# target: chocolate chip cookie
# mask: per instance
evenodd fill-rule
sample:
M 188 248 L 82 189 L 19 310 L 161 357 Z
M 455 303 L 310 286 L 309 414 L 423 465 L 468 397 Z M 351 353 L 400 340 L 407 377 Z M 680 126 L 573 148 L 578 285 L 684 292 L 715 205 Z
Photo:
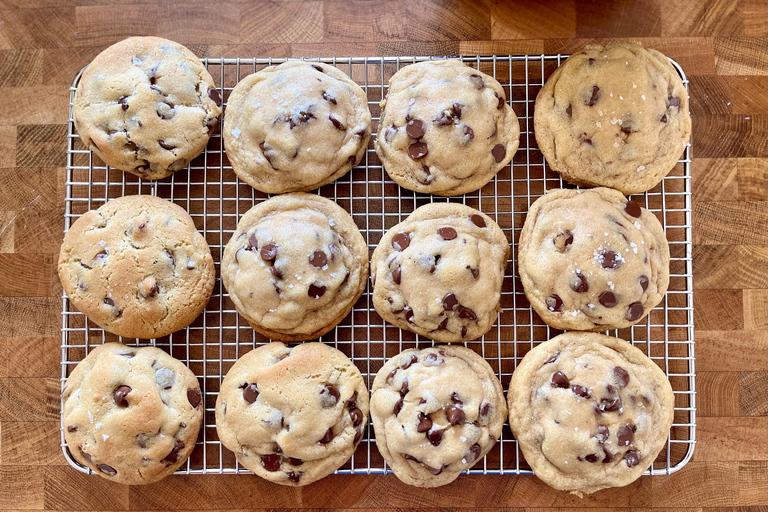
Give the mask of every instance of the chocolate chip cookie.
M 64 238 L 59 256 L 58 271 L 63 288 L 73 306 L 106 331 L 128 338 L 155 338 L 165 336 L 189 325 L 204 309 L 211 295 L 215 281 L 214 264 L 208 245 L 185 210 L 171 202 L 154 196 L 136 195 L 111 200 L 96 210 L 89 210 L 74 222 Z
M 405 66 L 390 79 L 387 97 L 380 102 L 383 110 L 375 147 L 388 175 L 401 186 L 410 190 L 447 196 L 457 195 L 476 190 L 488 183 L 500 170 L 510 162 L 519 145 L 520 126 L 513 110 L 506 102 L 504 90 L 497 80 L 456 60 L 428 61 Z
M 520 236 L 518 248 L 518 269 L 525 292 L 532 306 L 545 322 L 555 328 L 567 330 L 596 331 L 628 327 L 642 320 L 662 299 L 668 288 L 670 253 L 664 231 L 656 216 L 635 202 L 627 199 L 618 191 L 602 187 L 588 190 L 554 189 L 535 201 L 529 210 Z
M 652 463 L 664 445 L 673 421 L 674 395 L 668 380 L 660 368 L 639 350 L 623 340 L 595 333 L 569 332 L 558 336 L 537 346 L 524 357 L 513 374 L 508 393 L 510 426 L 527 461 L 537 476 L 550 486 L 575 493 L 591 493 L 605 488 L 625 486 L 637 479 Z
M 156 347 L 131 347 L 117 343 L 107 343 L 93 349 L 75 368 L 67 380 L 62 393 L 62 424 L 65 439 L 72 457 L 95 473 L 112 481 L 134 485 L 156 482 L 169 475 L 181 466 L 192 453 L 203 418 L 204 403 L 198 382 L 194 374 L 182 363 Z
M 176 42 L 156 37 L 131 37 L 111 46 L 98 55 L 82 74 L 75 97 L 73 111 L 75 126 L 84 146 L 89 148 L 107 164 L 149 180 L 160 179 L 186 167 L 192 159 L 202 152 L 218 122 L 221 111 L 221 98 L 210 75 L 200 60 L 189 50 Z
M 492 369 L 484 359 L 468 348 L 457 346 L 438 346 L 422 350 L 412 349 L 406 350 L 386 362 L 378 372 L 373 384 L 371 399 L 371 415 L 376 437 L 376 446 L 397 477 L 406 484 L 422 487 L 435 487 L 451 483 L 462 472 L 472 467 L 488 453 L 500 435 L 507 411 L 502 388 Z
M 490 217 L 475 209 L 456 203 L 433 203 L 418 208 L 402 222 L 385 233 L 373 254 L 371 262 L 374 307 L 383 319 L 399 327 L 441 342 L 449 343 L 477 339 L 488 331 L 498 316 L 501 289 L 510 246 L 502 230 Z
M 360 371 L 342 352 L 321 343 L 305 343 L 292 348 L 280 342 L 271 342 L 245 354 L 231 368 L 224 379 L 216 404 L 216 424 L 219 437 L 223 445 L 234 452 L 240 464 L 259 476 L 276 483 L 293 486 L 306 485 L 326 476 L 337 469 L 352 456 L 364 433 L 368 415 L 369 395 Z
M 271 66 L 246 77 L 238 83 L 230 95 L 222 133 L 226 150 L 234 170 L 239 178 L 258 190 L 269 193 L 281 193 L 295 191 L 309 191 L 331 182 L 345 174 L 361 160 L 367 148 L 371 133 L 371 119 L 365 92 L 343 72 L 326 63 L 290 61 L 278 66 Z
M 590 46 L 567 59 L 549 78 L 536 98 L 534 120 L 536 140 L 549 165 L 565 179 L 578 185 L 611 187 L 627 195 L 646 191 L 657 185 L 675 165 L 690 139 L 691 125 L 687 92 L 678 73 L 665 56 L 656 50 L 647 50 L 638 44 L 620 44 L 611 46 Z
M 351 216 L 334 202 L 320 196 L 304 193 L 292 193 L 274 197 L 255 206 L 243 215 L 224 252 L 221 267 L 222 280 L 236 309 L 256 331 L 268 337 L 285 341 L 299 341 L 315 339 L 329 331 L 348 315 L 366 287 L 368 256 L 367 245 Z

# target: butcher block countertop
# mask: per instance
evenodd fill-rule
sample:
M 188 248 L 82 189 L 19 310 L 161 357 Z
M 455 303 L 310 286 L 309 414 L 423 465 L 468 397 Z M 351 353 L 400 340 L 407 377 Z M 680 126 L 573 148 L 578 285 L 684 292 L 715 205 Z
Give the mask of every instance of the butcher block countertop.
M 133 0 L 0 0 L 0 510 L 123 510 L 306 509 L 433 510 L 437 509 L 554 511 L 567 509 L 765 512 L 768 508 L 768 372 L 767 220 L 768 132 L 768 14 L 765 0 L 601 0 L 533 1 L 517 5 L 499 0 L 342 0 L 241 2 Z M 332 476 L 303 488 L 285 488 L 249 475 L 172 476 L 154 485 L 127 487 L 70 469 L 59 446 L 61 288 L 55 269 L 63 231 L 66 126 L 69 86 L 76 72 L 107 46 L 130 35 L 157 35 L 178 41 L 202 57 L 262 57 L 572 53 L 593 42 L 640 41 L 678 61 L 690 79 L 692 138 L 693 274 L 697 401 L 697 442 L 691 462 L 671 476 L 644 477 L 624 488 L 607 490 L 582 498 L 552 490 L 533 476 L 461 476 L 453 484 L 435 489 L 418 489 L 401 484 L 393 475 Z

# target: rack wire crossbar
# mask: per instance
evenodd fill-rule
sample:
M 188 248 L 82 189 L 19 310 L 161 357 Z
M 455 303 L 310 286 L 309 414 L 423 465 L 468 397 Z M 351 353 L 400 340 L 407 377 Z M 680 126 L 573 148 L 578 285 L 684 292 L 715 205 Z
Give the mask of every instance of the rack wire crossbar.
M 513 160 L 491 182 L 476 192 L 446 199 L 401 189 L 387 176 L 373 148 L 373 139 L 362 162 L 346 175 L 316 191 L 350 212 L 372 251 L 386 231 L 423 204 L 436 201 L 460 202 L 481 210 L 496 220 L 513 244 L 502 289 L 501 310 L 497 322 L 481 340 L 463 343 L 487 359 L 506 389 L 515 366 L 533 346 L 561 332 L 546 326 L 529 305 L 516 272 L 517 243 L 526 213 L 532 202 L 552 188 L 573 188 L 548 167 L 536 144 L 533 129 L 533 107 L 538 90 L 568 55 L 462 56 L 461 61 L 498 79 L 521 124 L 520 146 Z M 637 345 L 667 373 L 675 394 L 675 419 L 666 445 L 646 474 L 657 475 L 675 473 L 691 459 L 696 439 L 695 370 L 693 330 L 690 144 L 673 170 L 655 189 L 631 198 L 656 214 L 665 228 L 671 251 L 669 291 L 660 304 L 641 322 L 629 328 L 607 332 Z M 82 69 L 70 87 L 65 206 L 65 231 L 82 214 L 114 198 L 131 194 L 154 194 L 184 206 L 206 238 L 213 254 L 218 276 L 221 254 L 243 212 L 268 197 L 238 180 L 229 163 L 218 132 L 213 134 L 206 150 L 185 169 L 161 181 L 146 181 L 105 165 L 81 143 L 73 124 L 72 105 Z M 62 385 L 76 364 L 94 347 L 108 341 L 158 346 L 183 362 L 198 376 L 205 399 L 205 420 L 193 454 L 176 473 L 187 474 L 248 473 L 219 441 L 215 429 L 214 405 L 222 379 L 234 362 L 248 350 L 270 341 L 255 333 L 237 313 L 218 277 L 208 308 L 192 325 L 165 338 L 150 340 L 122 339 L 103 331 L 72 307 L 66 295 L 62 295 Z M 374 310 L 369 285 L 349 316 L 320 340 L 341 350 L 358 366 L 369 386 L 384 361 L 405 349 L 429 347 L 435 342 L 386 324 Z M 379 102 L 386 96 L 389 78 L 404 65 L 440 57 L 407 57 L 313 58 L 304 60 L 328 63 L 344 71 L 366 91 L 376 136 L 380 112 Z M 218 89 L 224 101 L 240 79 L 265 67 L 296 59 L 272 58 L 208 58 L 202 60 L 219 85 Z M 492 451 L 468 473 L 475 474 L 520 474 L 531 473 L 507 424 Z M 371 424 L 352 459 L 336 472 L 347 474 L 379 474 L 391 472 L 375 447 Z M 91 472 L 72 458 L 61 430 L 61 445 L 67 461 L 80 472 Z M 678 63 L 672 61 L 688 90 L 688 80 Z

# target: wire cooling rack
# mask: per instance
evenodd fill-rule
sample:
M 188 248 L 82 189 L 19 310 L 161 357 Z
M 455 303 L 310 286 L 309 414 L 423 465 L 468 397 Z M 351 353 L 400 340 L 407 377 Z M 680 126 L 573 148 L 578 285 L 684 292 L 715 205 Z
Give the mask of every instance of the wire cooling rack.
M 521 125 L 520 147 L 511 163 L 480 191 L 445 199 L 401 189 L 385 173 L 371 143 L 362 162 L 348 174 L 317 191 L 350 212 L 372 251 L 386 230 L 403 220 L 417 207 L 433 201 L 460 202 L 479 209 L 494 218 L 514 245 L 507 264 L 501 299 L 502 310 L 494 327 L 480 340 L 464 344 L 489 361 L 505 389 L 518 362 L 536 344 L 561 332 L 547 326 L 530 308 L 517 273 L 517 243 L 527 210 L 533 201 L 552 188 L 572 187 L 548 167 L 536 144 L 533 129 L 534 100 L 546 79 L 568 55 L 460 57 L 465 63 L 495 77 L 502 85 Z M 682 468 L 691 458 L 695 442 L 695 379 L 693 329 L 690 145 L 670 174 L 654 190 L 631 197 L 656 214 L 666 230 L 671 252 L 669 291 L 662 301 L 639 325 L 607 333 L 633 342 L 668 374 L 675 394 L 674 421 L 667 444 L 646 474 L 670 474 Z M 151 194 L 166 198 L 186 208 L 210 245 L 218 275 L 221 255 L 241 215 L 268 196 L 239 181 L 230 166 L 219 133 L 214 134 L 204 152 L 185 169 L 161 181 L 145 181 L 105 165 L 82 144 L 73 126 L 72 105 L 82 69 L 70 88 L 65 211 L 65 230 L 83 213 L 119 196 L 134 194 Z M 62 298 L 62 384 L 76 364 L 94 347 L 111 340 L 133 345 L 151 344 L 160 347 L 187 364 L 198 377 L 206 400 L 204 425 L 193 454 L 177 473 L 195 474 L 248 473 L 218 440 L 213 409 L 222 379 L 239 356 L 268 340 L 255 333 L 238 315 L 218 276 L 207 310 L 190 326 L 165 338 L 151 340 L 121 339 L 98 328 L 73 308 L 64 294 Z M 369 385 L 385 360 L 408 348 L 432 346 L 433 342 L 385 323 L 374 310 L 369 286 L 348 317 L 320 340 L 341 350 L 355 362 Z M 389 78 L 403 66 L 435 57 L 306 58 L 340 67 L 366 91 L 376 133 L 380 112 L 379 102 L 387 93 Z M 494 474 L 531 473 L 507 424 L 497 445 L 469 473 Z M 284 62 L 288 59 L 231 59 L 203 58 L 225 101 L 238 80 L 267 66 Z M 371 424 L 353 458 L 337 473 L 385 473 L 389 470 L 376 448 Z M 83 472 L 90 472 L 71 457 L 61 432 L 61 446 L 70 465 Z M 678 64 L 671 61 L 688 89 L 688 80 Z

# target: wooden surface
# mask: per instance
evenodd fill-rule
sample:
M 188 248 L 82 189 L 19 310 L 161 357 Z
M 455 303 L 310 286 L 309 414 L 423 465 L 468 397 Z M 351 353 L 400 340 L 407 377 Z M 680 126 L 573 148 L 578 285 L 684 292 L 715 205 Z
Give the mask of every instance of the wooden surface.
M 555 510 L 577 507 L 592 510 L 658 510 L 766 512 L 768 479 L 768 381 L 767 212 L 768 138 L 767 17 L 765 0 L 717 1 L 620 0 L 531 2 L 522 5 L 486 0 L 273 1 L 257 3 L 188 1 L 171 5 L 155 0 L 0 0 L 0 510 L 109 510 L 295 508 L 433 509 L 437 508 Z M 64 141 L 69 85 L 76 71 L 108 45 L 130 35 L 157 35 L 177 40 L 201 56 L 273 56 L 534 53 L 571 52 L 592 41 L 639 40 L 679 61 L 689 76 L 693 128 L 694 288 L 698 418 L 698 443 L 691 463 L 673 476 L 643 478 L 624 489 L 603 491 L 582 499 L 551 490 L 532 476 L 460 477 L 454 484 L 431 491 L 402 486 L 394 476 L 333 476 L 302 489 L 287 489 L 250 476 L 171 477 L 155 485 L 131 488 L 80 474 L 67 466 L 59 447 L 60 286 L 54 269 L 63 230 Z

